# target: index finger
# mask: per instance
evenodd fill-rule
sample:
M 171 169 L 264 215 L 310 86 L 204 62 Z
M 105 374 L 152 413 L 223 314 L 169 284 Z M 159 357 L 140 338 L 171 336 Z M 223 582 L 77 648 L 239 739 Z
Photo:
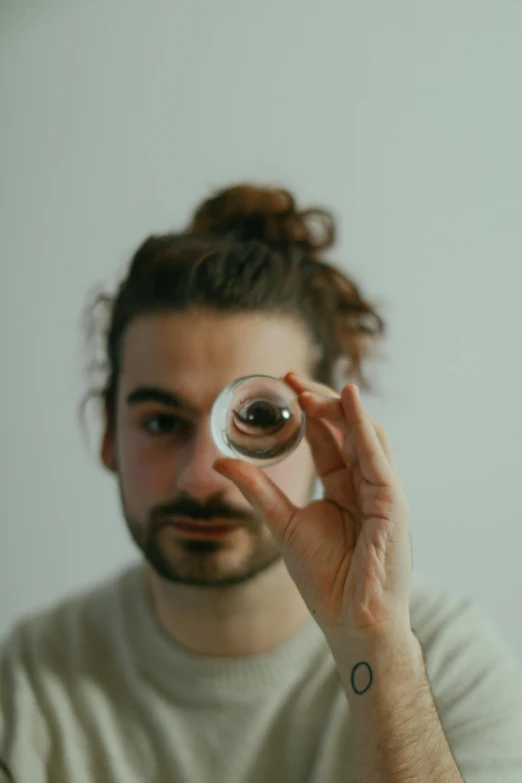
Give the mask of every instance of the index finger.
M 393 480 L 393 468 L 388 459 L 385 450 L 374 426 L 365 412 L 356 387 L 353 394 L 353 384 L 348 384 L 341 391 L 340 400 L 345 419 L 345 425 L 348 429 L 349 436 L 360 465 L 362 473 L 368 482 L 379 485 L 390 484 Z
M 324 384 L 306 377 L 298 373 L 290 372 L 280 378 L 289 385 L 299 394 L 308 391 L 323 395 L 329 397 L 339 398 L 339 394 L 332 388 Z
M 338 429 L 344 436 L 343 452 L 350 463 L 359 463 L 367 479 L 378 483 L 391 481 L 390 468 L 395 469 L 395 462 L 390 443 L 381 425 L 367 414 L 353 384 L 343 387 L 340 395 L 326 398 L 312 392 L 304 392 L 299 395 L 299 403 L 308 417 L 324 419 Z
M 340 394 L 327 385 L 303 376 L 299 373 L 290 372 L 280 378 L 296 391 L 305 413 L 313 417 L 325 418 L 345 435 L 349 435 L 341 400 Z M 390 442 L 384 427 L 365 410 L 364 412 L 374 427 L 381 446 L 390 464 L 395 468 L 395 459 Z M 344 451 L 351 462 L 354 458 L 353 449 L 349 443 L 345 442 Z

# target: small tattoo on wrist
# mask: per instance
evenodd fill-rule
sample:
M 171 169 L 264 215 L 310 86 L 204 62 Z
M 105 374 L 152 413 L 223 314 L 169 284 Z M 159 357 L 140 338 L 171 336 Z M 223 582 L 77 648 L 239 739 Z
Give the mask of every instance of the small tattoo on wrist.
M 354 667 L 351 674 L 351 685 L 353 690 L 356 694 L 361 695 L 368 691 L 372 684 L 373 680 L 373 673 L 371 668 L 368 663 L 364 662 L 358 662 Z M 362 676 L 360 675 L 358 679 L 360 684 L 364 684 L 367 680 L 365 687 L 360 688 L 356 687 L 355 681 L 355 677 L 356 673 L 360 667 L 366 667 L 367 671 L 367 674 Z

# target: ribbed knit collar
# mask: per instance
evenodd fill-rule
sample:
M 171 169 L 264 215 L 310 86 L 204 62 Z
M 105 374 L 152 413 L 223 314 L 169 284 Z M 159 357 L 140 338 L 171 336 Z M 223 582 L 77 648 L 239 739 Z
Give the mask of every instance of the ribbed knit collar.
M 229 700 L 231 693 L 239 691 L 244 695 L 262 691 L 266 687 L 273 687 L 283 680 L 287 689 L 292 679 L 298 680 L 310 666 L 319 665 L 330 652 L 323 634 L 313 619 L 289 639 L 270 650 L 259 654 L 237 657 L 213 657 L 191 652 L 174 641 L 161 627 L 147 590 L 145 568 L 140 564 L 129 567 L 120 576 L 117 593 L 120 615 L 123 621 L 122 635 L 128 639 L 138 667 L 162 689 L 181 696 L 189 694 L 192 701 L 199 693 L 206 698 L 225 695 Z

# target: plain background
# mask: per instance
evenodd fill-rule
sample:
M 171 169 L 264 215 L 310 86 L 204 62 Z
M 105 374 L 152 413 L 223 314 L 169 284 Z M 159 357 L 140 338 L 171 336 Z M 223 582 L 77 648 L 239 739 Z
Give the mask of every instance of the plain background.
M 249 179 L 293 188 L 302 206 L 317 204 L 332 208 L 339 219 L 340 242 L 332 256 L 380 306 L 390 332 L 369 372 L 378 390 L 362 397 L 369 411 L 388 428 L 411 507 L 415 567 L 449 592 L 474 596 L 522 659 L 522 568 L 522 435 L 521 396 L 522 188 L 521 141 L 522 5 L 519 0 L 412 2 L 325 0 L 244 0 L 40 2 L 3 2 L 0 15 L 0 346 L 2 369 L 0 392 L 0 633 L 15 620 L 111 574 L 137 556 L 122 521 L 115 481 L 98 465 L 96 436 L 90 448 L 83 439 L 76 408 L 88 384 L 80 320 L 90 291 L 99 284 L 112 290 L 135 247 L 150 233 L 180 227 L 198 201 L 218 186 Z

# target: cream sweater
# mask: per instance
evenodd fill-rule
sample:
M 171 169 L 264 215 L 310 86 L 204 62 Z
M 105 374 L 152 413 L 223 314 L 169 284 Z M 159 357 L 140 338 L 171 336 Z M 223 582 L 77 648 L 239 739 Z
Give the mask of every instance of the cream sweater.
M 260 655 L 232 659 L 198 656 L 175 644 L 160 628 L 145 589 L 143 566 L 136 563 L 90 591 L 66 599 L 57 606 L 17 623 L 2 645 L 0 661 L 0 755 L 16 783 L 355 783 L 349 706 L 324 637 L 313 619 L 302 631 L 278 647 Z M 466 783 L 522 783 L 522 676 L 519 664 L 483 611 L 470 600 L 449 598 L 415 573 L 411 601 L 412 627 L 423 646 L 431 688 L 446 735 Z M 0 766 L 0 782 L 10 780 Z

